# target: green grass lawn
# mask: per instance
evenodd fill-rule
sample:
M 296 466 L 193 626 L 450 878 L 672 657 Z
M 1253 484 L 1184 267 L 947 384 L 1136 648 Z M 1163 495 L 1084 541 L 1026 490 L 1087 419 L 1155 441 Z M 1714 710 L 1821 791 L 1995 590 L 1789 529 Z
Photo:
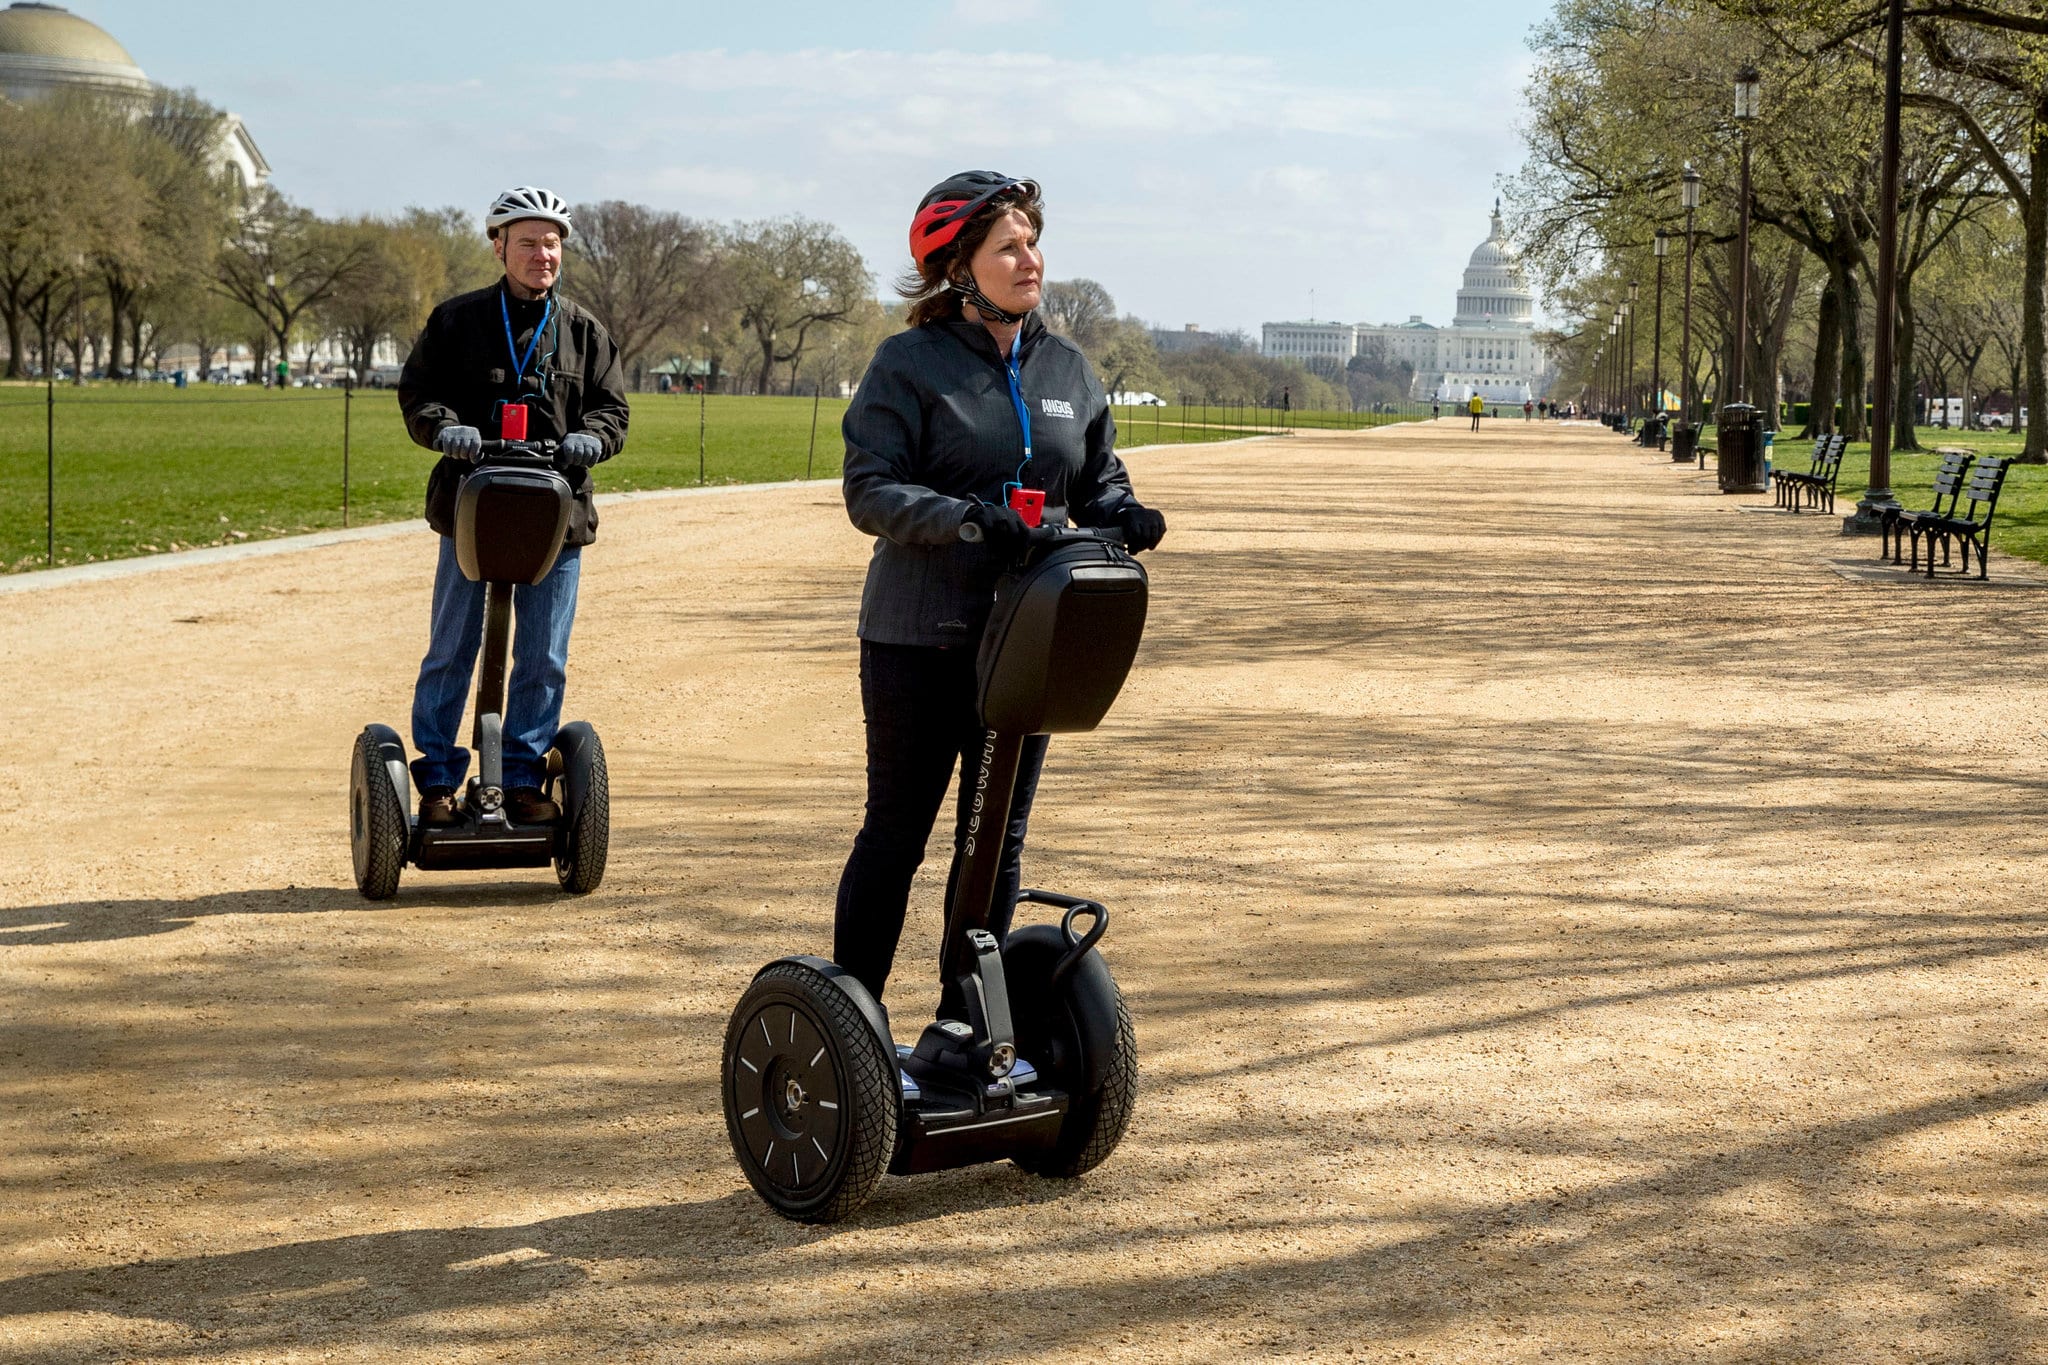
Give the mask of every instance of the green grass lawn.
M 1993 549 L 2040 562 L 2048 562 L 2048 466 L 2016 465 L 2009 471 L 2000 498 L 1992 530 Z M 2014 457 L 2022 451 L 2025 437 L 2007 433 L 1969 432 L 1920 427 L 1917 436 L 1925 451 L 1917 454 L 1893 453 L 1891 482 L 1894 495 L 1907 508 L 1927 508 L 1932 502 L 1932 478 L 1940 463 L 1935 447 L 1969 448 L 1987 456 Z M 1846 515 L 1869 486 L 1869 446 L 1852 444 L 1845 453 L 1837 487 L 1837 509 Z M 1773 445 L 1773 468 L 1804 473 L 1811 466 L 1811 442 L 1780 439 Z
M 338 527 L 343 524 L 343 394 L 333 391 L 91 386 L 56 390 L 56 562 L 58 566 Z M 635 395 L 627 452 L 596 471 L 600 492 L 695 485 L 701 477 L 712 484 L 840 476 L 842 399 L 710 396 Z M 348 522 L 356 525 L 418 517 L 431 456 L 406 437 L 391 391 L 366 390 L 346 404 L 350 432 Z M 45 408 L 42 388 L 0 385 L 0 570 L 23 571 L 45 566 Z M 1121 446 L 1235 439 L 1270 425 L 1276 416 L 1195 405 L 1187 409 L 1118 408 Z M 1404 418 L 1296 413 L 1295 425 L 1371 425 Z

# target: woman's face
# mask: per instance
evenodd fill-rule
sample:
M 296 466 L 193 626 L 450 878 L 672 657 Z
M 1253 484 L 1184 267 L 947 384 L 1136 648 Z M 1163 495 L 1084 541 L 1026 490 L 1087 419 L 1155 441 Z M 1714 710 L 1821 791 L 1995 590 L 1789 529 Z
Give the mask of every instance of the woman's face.
M 996 306 L 1008 312 L 1021 313 L 1035 309 L 1040 304 L 1043 279 L 1043 258 L 1037 247 L 1037 234 L 1027 216 L 1020 210 L 1012 209 L 993 227 L 968 264 L 976 285 Z

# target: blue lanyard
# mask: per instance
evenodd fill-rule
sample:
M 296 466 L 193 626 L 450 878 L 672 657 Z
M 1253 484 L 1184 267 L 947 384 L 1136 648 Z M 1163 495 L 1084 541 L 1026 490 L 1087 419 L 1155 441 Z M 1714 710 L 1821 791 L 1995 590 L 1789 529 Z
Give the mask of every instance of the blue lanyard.
M 542 318 L 530 338 L 524 357 L 520 356 L 514 339 L 505 292 L 501 290 L 500 299 L 509 356 L 514 364 L 513 381 L 515 389 L 523 379 L 524 370 L 531 361 L 539 339 L 550 321 L 552 306 L 552 294 L 545 302 Z
M 1011 397 L 1021 427 L 1023 442 L 1023 459 L 1018 468 L 1016 478 L 1004 488 L 1016 486 L 1020 488 L 1024 470 L 1032 460 L 1032 437 L 1027 405 L 1021 391 L 1020 361 L 1021 329 L 1013 339 L 1007 370 Z

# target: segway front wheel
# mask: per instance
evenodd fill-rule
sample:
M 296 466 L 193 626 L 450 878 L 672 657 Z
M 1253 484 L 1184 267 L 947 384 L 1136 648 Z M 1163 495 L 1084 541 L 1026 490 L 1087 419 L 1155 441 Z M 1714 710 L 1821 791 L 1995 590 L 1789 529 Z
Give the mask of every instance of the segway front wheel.
M 561 886 L 575 895 L 595 891 L 602 881 L 607 861 L 609 832 L 608 773 L 602 744 L 593 726 L 579 721 L 563 727 L 556 737 L 555 748 L 561 753 L 563 796 L 562 826 L 557 839 L 554 863 Z
M 1002 954 L 1018 1049 L 1047 1080 L 1069 1094 L 1069 1110 L 1051 1148 L 1015 1157 L 1017 1165 L 1038 1175 L 1072 1179 L 1103 1163 L 1120 1142 L 1134 1109 L 1138 1085 L 1135 1034 L 1129 1011 L 1104 960 L 1090 947 L 1055 984 L 1055 969 L 1074 947 L 1055 926 L 1039 924 L 1012 931 Z
M 722 1092 L 729 1137 L 739 1164 L 757 1193 L 777 1212 L 795 1221 L 835 1223 L 865 1203 L 885 1172 L 896 1138 L 899 1092 L 893 1056 L 850 995 L 848 986 L 803 962 L 784 960 L 764 969 L 741 998 L 730 1019 L 724 1042 Z
M 404 747 L 395 732 L 383 725 L 371 725 L 360 733 L 355 743 L 351 768 L 349 805 L 352 861 L 355 879 L 361 894 L 369 900 L 389 900 L 395 895 L 406 858 L 409 831 L 404 796 L 396 789 L 390 767 L 392 760 L 403 765 Z

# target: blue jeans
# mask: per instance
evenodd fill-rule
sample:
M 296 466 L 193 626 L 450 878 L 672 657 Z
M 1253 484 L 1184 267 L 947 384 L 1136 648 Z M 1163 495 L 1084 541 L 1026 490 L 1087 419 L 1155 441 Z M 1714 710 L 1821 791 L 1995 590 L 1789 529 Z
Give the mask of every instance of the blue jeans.
M 539 584 L 514 588 L 514 625 L 503 732 L 503 775 L 506 787 L 544 786 L 545 756 L 560 725 L 569 645 L 580 576 L 580 546 L 565 546 L 548 576 Z M 412 717 L 413 743 L 420 755 L 411 765 L 414 781 L 422 790 L 432 786 L 462 787 L 471 754 L 457 743 L 483 633 L 487 587 L 462 575 L 452 537 L 441 536 L 433 590 L 430 643 L 417 680 Z

